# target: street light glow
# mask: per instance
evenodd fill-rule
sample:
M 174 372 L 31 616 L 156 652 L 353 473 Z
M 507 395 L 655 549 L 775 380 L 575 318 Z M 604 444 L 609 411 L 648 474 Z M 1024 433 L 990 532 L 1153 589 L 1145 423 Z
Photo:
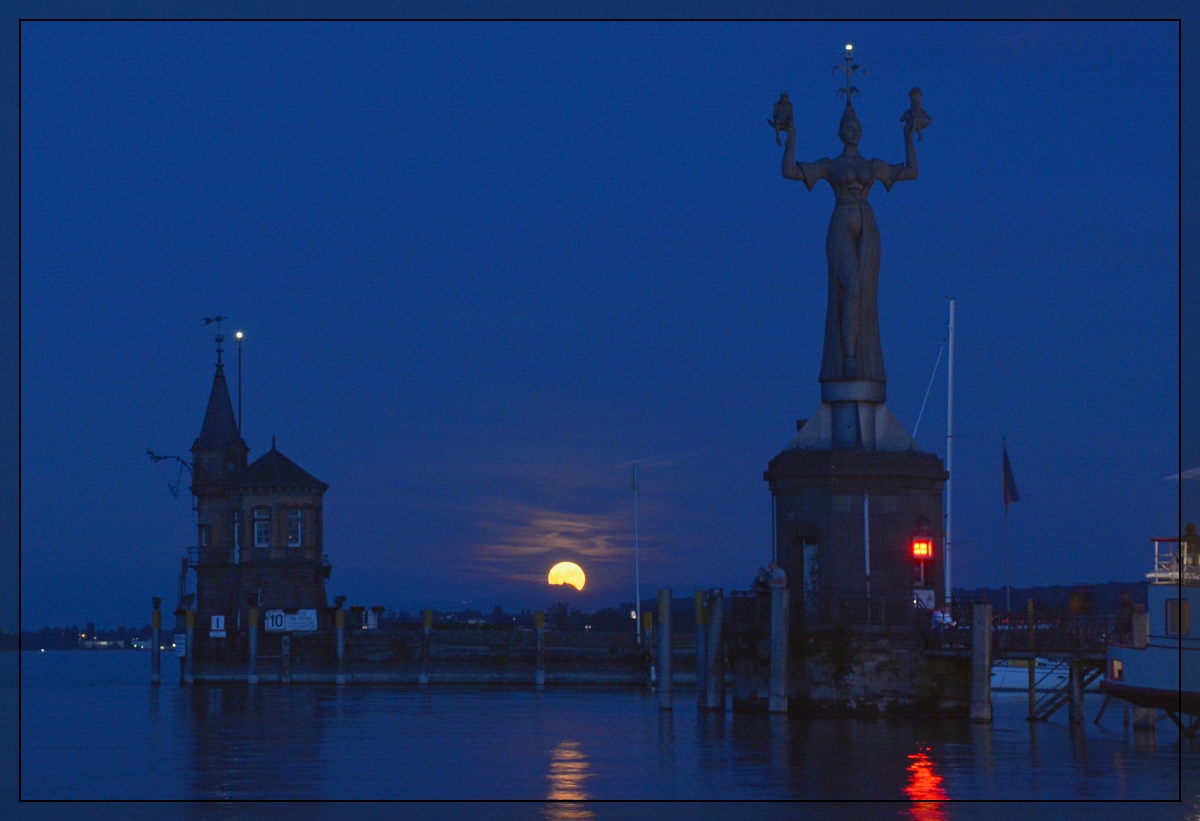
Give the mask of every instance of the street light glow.
M 243 332 L 239 331 L 237 331 L 235 335 L 238 340 L 241 340 L 243 337 Z

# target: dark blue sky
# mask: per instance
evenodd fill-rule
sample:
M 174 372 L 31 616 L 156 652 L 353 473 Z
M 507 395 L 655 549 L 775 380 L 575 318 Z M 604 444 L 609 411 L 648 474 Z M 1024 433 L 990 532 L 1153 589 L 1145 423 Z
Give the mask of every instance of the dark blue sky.
M 824 235 L 833 195 L 784 180 L 767 115 L 782 90 L 796 103 L 801 158 L 836 155 L 840 102 L 831 70 L 849 41 L 867 71 L 857 103 L 865 154 L 899 163 L 908 88 L 919 84 L 934 122 L 919 145 L 920 179 L 871 194 L 883 239 L 880 316 L 891 409 L 911 431 L 945 331 L 948 297 L 958 299 L 955 417 L 955 586 L 999 585 L 1003 580 L 1000 440 L 1005 435 L 1022 498 L 1009 519 L 1015 585 L 1139 579 L 1152 537 L 1177 525 L 1179 446 L 1178 41 L 1175 23 L 25 23 L 22 29 L 22 622 L 144 623 L 151 594 L 172 600 L 179 555 L 196 535 L 186 496 L 167 492 L 176 470 L 149 464 L 144 450 L 184 454 L 198 433 L 214 365 L 212 332 L 199 319 L 221 313 L 245 333 L 245 436 L 256 458 L 276 434 L 281 451 L 332 486 L 326 497 L 326 548 L 335 566 L 328 592 L 395 608 L 541 606 L 563 595 L 543 582 L 552 561 L 574 559 L 589 573 L 589 587 L 571 600 L 586 610 L 633 598 L 631 462 L 641 460 L 642 588 L 744 587 L 770 553 L 770 499 L 761 471 L 816 407 L 825 296 Z M 945 357 L 916 437 L 922 448 L 945 455 Z

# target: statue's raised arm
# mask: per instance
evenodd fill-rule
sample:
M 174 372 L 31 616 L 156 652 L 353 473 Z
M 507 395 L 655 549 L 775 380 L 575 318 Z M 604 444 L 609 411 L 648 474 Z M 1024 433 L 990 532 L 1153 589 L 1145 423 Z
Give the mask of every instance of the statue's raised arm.
M 803 181 L 811 191 L 817 181 L 826 177 L 828 170 L 828 159 L 823 159 L 813 163 L 798 163 L 794 160 L 796 133 L 793 108 L 786 91 L 776 103 L 774 109 L 774 118 L 767 121 L 776 131 L 776 140 L 779 144 L 778 132 L 782 130 L 786 134 L 782 164 L 782 173 L 785 178 Z
M 931 124 L 932 118 L 921 106 L 922 91 L 915 87 L 909 92 L 910 108 L 899 118 L 904 124 L 904 138 L 906 153 L 905 163 L 893 165 L 875 159 L 875 178 L 882 182 L 887 191 L 897 181 L 916 179 L 918 175 L 918 162 L 913 137 L 914 131 L 919 142 L 922 130 Z

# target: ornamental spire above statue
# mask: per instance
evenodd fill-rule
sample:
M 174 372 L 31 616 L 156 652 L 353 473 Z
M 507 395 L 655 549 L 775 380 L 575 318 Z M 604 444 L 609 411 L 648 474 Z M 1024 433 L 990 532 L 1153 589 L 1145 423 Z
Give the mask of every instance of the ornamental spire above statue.
M 894 183 L 918 178 L 918 166 L 913 134 L 919 135 L 933 120 L 921 106 L 921 91 L 915 87 L 910 93 L 910 107 L 902 117 L 906 159 L 901 165 L 863 157 L 858 150 L 862 129 L 851 102 L 859 91 L 851 82 L 860 67 L 853 62 L 852 46 L 846 45 L 845 65 L 833 69 L 845 73 L 845 85 L 837 91 L 847 99 L 837 134 L 845 146 L 839 156 L 808 163 L 794 161 L 796 133 L 791 102 L 785 92 L 774 107 L 774 119 L 768 121 L 774 130 L 786 132 L 782 162 L 783 177 L 804 182 L 810 191 L 821 178 L 827 180 L 835 193 L 835 204 L 826 236 L 828 300 L 821 374 L 822 402 L 885 402 L 886 379 L 881 348 L 877 304 L 877 290 L 880 259 L 880 236 L 867 195 L 877 180 L 889 191 Z

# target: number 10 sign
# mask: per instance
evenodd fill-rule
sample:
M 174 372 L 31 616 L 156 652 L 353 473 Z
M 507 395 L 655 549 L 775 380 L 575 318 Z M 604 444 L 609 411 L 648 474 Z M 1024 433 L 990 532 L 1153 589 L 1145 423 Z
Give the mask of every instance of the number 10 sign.
M 315 609 L 302 609 L 294 613 L 287 613 L 281 609 L 267 611 L 264 615 L 264 626 L 266 631 L 279 632 L 311 632 L 317 630 L 317 613 Z

